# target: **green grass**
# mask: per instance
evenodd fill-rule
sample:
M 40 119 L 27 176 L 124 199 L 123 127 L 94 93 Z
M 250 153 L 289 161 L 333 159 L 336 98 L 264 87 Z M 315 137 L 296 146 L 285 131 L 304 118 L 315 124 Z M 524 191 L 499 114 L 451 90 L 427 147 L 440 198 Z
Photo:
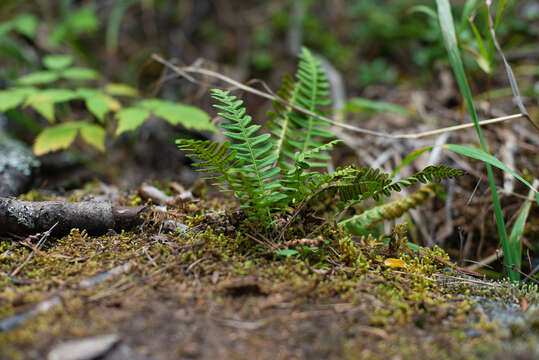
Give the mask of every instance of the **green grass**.
M 480 127 L 470 88 L 468 84 L 458 46 L 451 8 L 448 0 L 436 0 L 439 23 L 442 31 L 444 44 L 448 53 L 450 63 L 456 78 L 461 93 L 465 100 L 469 112 L 474 124 L 479 140 L 481 149 L 487 153 L 487 145 Z M 504 262 L 506 266 L 509 277 L 512 281 L 520 281 L 520 275 L 517 271 L 513 270 L 512 266 L 518 267 L 520 264 L 519 251 L 514 251 L 515 245 L 510 244 L 506 231 L 500 201 L 497 193 L 496 186 L 491 164 L 486 161 L 486 166 L 494 209 L 498 233 L 504 254 Z M 460 146 L 461 154 L 468 156 L 472 155 L 477 149 Z

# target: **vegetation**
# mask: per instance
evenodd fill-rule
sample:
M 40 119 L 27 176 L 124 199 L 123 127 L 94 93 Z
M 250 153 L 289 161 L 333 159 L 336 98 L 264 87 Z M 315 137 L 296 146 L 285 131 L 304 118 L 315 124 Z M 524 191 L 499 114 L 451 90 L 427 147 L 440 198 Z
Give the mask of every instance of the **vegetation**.
M 392 190 L 400 191 L 402 186 L 409 187 L 418 183 L 425 183 L 460 176 L 463 172 L 443 166 L 430 166 L 408 178 L 392 181 L 389 175 L 368 167 L 347 166 L 334 172 L 322 174 L 312 169 L 327 166 L 323 161 L 330 158 L 324 152 L 331 150 L 339 140 L 334 140 L 322 145 L 321 139 L 329 140 L 334 136 L 323 128 L 328 124 L 313 115 L 322 113 L 322 108 L 328 105 L 328 84 L 322 68 L 310 51 L 304 48 L 301 54 L 295 83 L 286 75 L 280 91 L 287 103 L 308 110 L 311 115 L 306 115 L 276 101 L 272 121 L 268 125 L 272 133 L 259 134 L 260 125 L 252 125 L 251 120 L 240 100 L 225 91 L 213 90 L 213 97 L 224 105 L 214 105 L 222 111 L 218 114 L 229 121 L 221 125 L 224 130 L 223 134 L 233 141 L 231 146 L 228 142 L 221 144 L 207 141 L 179 139 L 179 149 L 189 152 L 190 156 L 203 161 L 194 165 L 205 171 L 218 173 L 214 178 L 219 181 L 218 185 L 225 191 L 231 191 L 240 202 L 249 219 L 260 223 L 267 229 L 281 218 L 287 209 L 292 208 L 295 216 L 307 204 L 325 195 L 338 196 L 340 209 L 371 198 L 377 200 L 383 196 L 389 196 Z M 414 195 L 373 210 L 378 217 L 383 212 L 386 219 L 395 219 L 407 210 L 416 206 L 425 197 Z M 348 222 L 350 228 L 356 228 L 362 220 L 354 219 Z M 366 222 L 367 228 L 372 222 Z
M 81 85 L 98 79 L 99 74 L 92 69 L 72 66 L 73 58 L 68 55 L 48 55 L 42 60 L 46 70 L 32 72 L 17 79 L 14 86 L 6 90 L 0 91 L 0 111 L 7 111 L 20 107 L 30 107 L 49 121 L 50 125 L 38 134 L 34 144 L 34 154 L 40 155 L 53 151 L 69 148 L 79 133 L 86 142 L 100 150 L 105 151 L 106 130 L 112 120 L 106 115 L 112 112 L 117 120 L 115 136 L 137 128 L 153 114 L 168 121 L 172 125 L 182 124 L 185 128 L 190 129 L 214 131 L 214 127 L 205 113 L 198 108 L 159 99 L 146 99 L 135 102 L 131 100 L 130 106 L 123 107 L 119 98 L 138 99 L 138 91 L 123 84 L 108 83 L 102 89 L 97 87 L 85 87 Z M 67 121 L 56 125 L 55 104 L 64 104 L 62 110 L 65 118 L 71 117 L 68 103 L 77 100 L 82 100 L 94 119 L 87 121 Z M 37 89 L 38 84 L 44 87 Z
M 114 208 L 136 206 L 144 212 L 139 226 L 117 233 L 107 229 L 92 237 L 82 228 L 57 238 L 44 234 L 0 236 L 0 358 L 40 358 L 62 341 L 107 333 L 121 333 L 122 341 L 110 357 L 236 358 L 326 358 L 405 359 L 537 357 L 539 200 L 537 170 L 539 143 L 536 39 L 539 14 L 534 1 L 427 1 L 276 0 L 242 1 L 180 0 L 62 1 L 51 5 L 46 1 L 7 0 L 0 2 L 0 179 L 11 170 L 31 184 L 29 192 L 18 197 L 30 201 L 114 201 Z M 22 156 L 4 162 L 3 153 L 14 154 L 3 142 L 11 142 L 24 150 L 26 167 L 16 167 Z M 203 172 L 202 182 L 193 170 Z

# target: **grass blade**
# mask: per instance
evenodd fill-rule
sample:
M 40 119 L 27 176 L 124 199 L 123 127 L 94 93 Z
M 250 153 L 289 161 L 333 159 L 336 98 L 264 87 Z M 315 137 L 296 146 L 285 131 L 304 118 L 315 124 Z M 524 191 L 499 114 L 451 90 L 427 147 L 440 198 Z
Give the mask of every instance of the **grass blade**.
M 456 38 L 453 18 L 450 5 L 448 0 L 436 0 L 439 20 L 443 36 L 444 44 L 448 53 L 450 63 L 453 69 L 460 91 L 466 102 L 466 104 L 476 129 L 482 149 L 486 152 L 487 148 L 479 123 L 470 88 L 467 81 Z M 504 253 L 504 260 L 507 266 L 516 263 L 512 258 L 510 250 L 500 202 L 497 193 L 495 182 L 491 165 L 487 162 L 487 172 L 492 196 L 497 227 L 498 232 Z M 508 273 L 511 281 L 517 281 L 521 278 L 519 273 L 508 268 Z
M 522 247 L 520 239 L 524 231 L 526 221 L 531 207 L 533 195 L 533 191 L 530 189 L 527 199 L 521 208 L 518 215 L 516 220 L 511 230 L 509 237 L 509 247 L 511 252 L 514 260 L 516 261 L 515 266 L 520 269 L 521 265 L 521 259 Z
M 511 174 L 513 176 L 527 186 L 533 191 L 537 193 L 533 185 L 528 182 L 524 179 L 521 176 L 495 157 L 479 149 L 467 146 L 455 144 L 443 144 L 442 147 L 455 153 L 469 157 L 474 159 L 484 161 L 487 165 L 491 165 Z

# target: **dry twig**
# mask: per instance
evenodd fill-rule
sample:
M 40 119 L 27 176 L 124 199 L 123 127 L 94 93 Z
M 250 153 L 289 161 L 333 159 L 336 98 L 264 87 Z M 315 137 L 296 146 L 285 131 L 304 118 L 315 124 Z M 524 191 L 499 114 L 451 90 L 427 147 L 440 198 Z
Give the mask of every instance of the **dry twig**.
M 156 54 L 152 54 L 152 58 L 171 69 L 173 71 L 191 81 L 194 80 L 191 76 L 185 77 L 185 74 L 195 73 L 215 78 L 225 82 L 237 88 L 266 99 L 279 102 L 298 111 L 310 116 L 327 122 L 335 126 L 367 135 L 396 139 L 414 139 L 441 134 L 447 132 L 461 130 L 474 127 L 474 123 L 469 123 L 417 133 L 407 134 L 391 134 L 357 127 L 325 117 L 290 103 L 272 93 L 267 93 L 241 83 L 220 73 L 197 66 L 178 67 Z M 520 113 L 481 121 L 479 121 L 480 126 L 526 117 L 526 115 Z M 192 82 L 199 83 L 196 80 Z
M 33 257 L 37 250 L 38 252 L 44 244 L 46 240 L 50 235 L 52 231 L 58 224 L 58 222 L 57 222 L 50 228 L 44 233 L 43 234 L 36 246 L 36 249 L 31 252 L 20 266 L 15 269 L 10 275 L 12 277 L 16 276 L 22 269 Z

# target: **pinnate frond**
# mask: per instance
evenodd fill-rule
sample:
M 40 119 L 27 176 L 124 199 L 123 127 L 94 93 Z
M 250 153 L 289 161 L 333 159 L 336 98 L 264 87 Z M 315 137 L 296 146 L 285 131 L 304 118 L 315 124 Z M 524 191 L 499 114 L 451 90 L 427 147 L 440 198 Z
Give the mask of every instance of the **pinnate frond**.
M 240 166 L 242 161 L 238 160 L 236 156 L 237 151 L 229 149 L 230 145 L 228 141 L 221 144 L 217 142 L 212 142 L 208 140 L 178 139 L 176 143 L 179 149 L 186 152 L 188 157 L 200 161 L 194 163 L 193 166 L 198 167 L 197 171 L 201 171 L 214 174 L 215 175 L 206 177 L 206 179 L 215 179 L 219 181 L 217 185 L 223 186 L 223 190 L 228 191 L 238 182 L 234 180 L 232 172 Z
M 361 235 L 365 234 L 365 232 L 372 228 L 375 224 L 384 220 L 391 220 L 399 217 L 409 210 L 422 204 L 427 199 L 435 195 L 438 185 L 434 184 L 430 184 L 407 196 L 379 206 L 374 207 L 360 214 L 347 219 L 340 222 L 344 229 L 352 234 Z
M 357 168 L 353 166 L 348 166 L 343 169 L 339 169 L 332 173 L 322 175 L 313 181 L 315 185 L 319 190 L 320 194 L 327 194 L 331 196 L 338 194 L 342 201 L 349 201 L 353 200 L 358 201 L 364 200 L 370 198 L 378 199 L 383 189 L 391 183 L 388 174 L 384 173 L 377 169 L 366 167 Z
M 403 186 L 407 188 L 420 183 L 426 184 L 430 182 L 439 182 L 444 179 L 455 178 L 463 175 L 464 173 L 462 170 L 451 168 L 445 165 L 439 165 L 437 166 L 429 166 L 413 175 L 409 177 L 402 179 L 397 180 L 388 185 L 384 190 L 384 193 L 389 196 L 391 191 L 401 191 Z
M 321 152 L 332 150 L 337 143 L 342 142 L 342 140 L 334 140 L 330 142 L 305 152 L 296 152 L 294 155 L 294 166 L 292 169 L 283 171 L 283 175 L 281 179 L 281 184 L 283 189 L 291 200 L 290 202 L 293 204 L 309 196 L 312 191 L 312 181 L 313 177 L 321 177 L 317 171 L 311 172 L 305 171 L 311 168 L 311 163 L 308 161 Z
M 269 111 L 268 116 L 273 120 L 267 122 L 266 126 L 273 136 L 271 139 L 274 145 L 273 151 L 278 157 L 278 164 L 284 168 L 289 168 L 292 166 L 293 152 L 293 148 L 290 141 L 295 139 L 299 139 L 299 136 L 295 135 L 297 130 L 291 119 L 291 115 L 294 111 L 291 106 L 285 105 L 275 99 L 272 103 L 273 107 L 273 111 Z M 294 104 L 297 100 L 297 95 L 299 90 L 299 86 L 290 75 L 286 74 L 283 77 L 281 89 L 276 93 L 279 97 L 290 104 Z
M 272 151 L 273 145 L 269 139 L 271 134 L 257 134 L 261 125 L 251 125 L 251 118 L 242 106 L 243 102 L 225 91 L 214 89 L 211 96 L 222 103 L 214 106 L 222 111 L 217 114 L 229 121 L 220 125 L 226 131 L 222 133 L 233 141 L 229 148 L 236 151 L 236 157 L 244 162 L 238 169 L 242 174 L 253 186 L 247 189 L 251 201 L 245 206 L 261 217 L 263 212 L 268 214 L 271 209 L 287 196 L 279 192 L 281 183 L 274 177 L 280 172 L 280 168 L 272 166 L 279 156 Z
M 295 151 L 305 152 L 323 145 L 325 140 L 334 138 L 333 134 L 326 130 L 329 126 L 327 122 L 295 110 L 278 102 L 273 102 L 275 112 L 270 113 L 274 123 L 268 126 L 270 130 L 275 136 L 274 140 L 275 150 L 278 155 L 279 163 L 281 167 L 291 168 L 293 164 L 293 155 Z M 283 99 L 289 103 L 314 113 L 323 115 L 322 109 L 330 104 L 329 95 L 329 83 L 319 60 L 307 49 L 303 47 L 300 57 L 296 78 L 296 82 L 289 76 L 284 77 L 282 87 L 278 94 Z M 317 153 L 310 162 L 311 167 L 325 167 L 329 156 L 323 153 Z

